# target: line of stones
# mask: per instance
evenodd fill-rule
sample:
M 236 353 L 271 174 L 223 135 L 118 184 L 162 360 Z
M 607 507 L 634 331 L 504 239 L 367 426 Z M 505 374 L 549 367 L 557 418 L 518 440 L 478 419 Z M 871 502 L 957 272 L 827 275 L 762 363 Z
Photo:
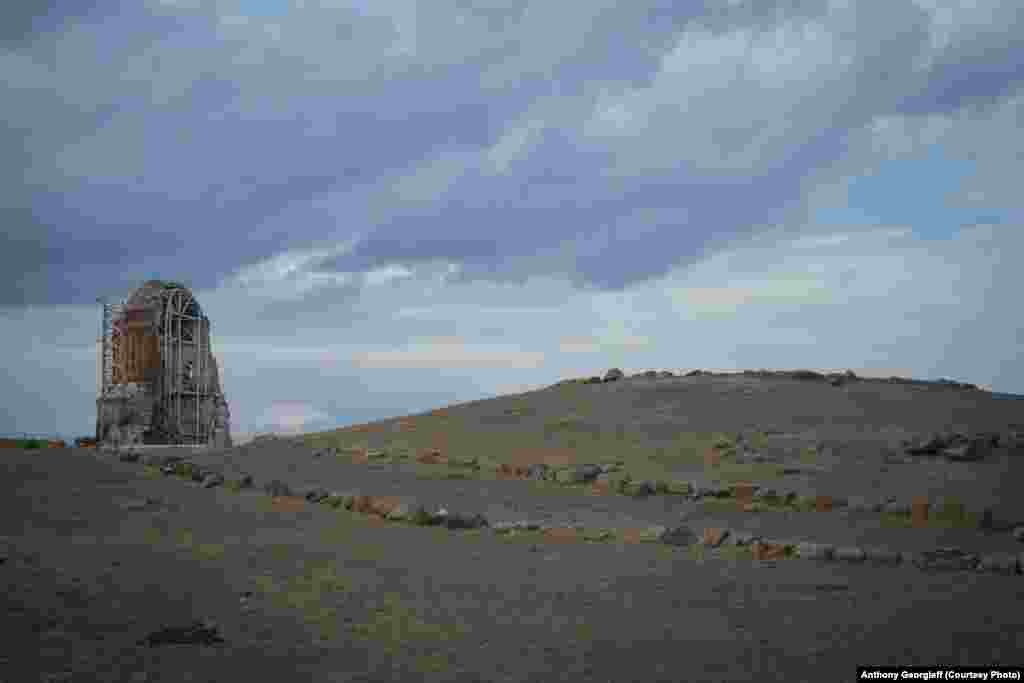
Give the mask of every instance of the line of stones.
M 788 558 L 870 564 L 876 566 L 910 565 L 924 571 L 973 571 L 1009 575 L 1024 574 L 1024 552 L 1016 554 L 1003 552 L 978 554 L 951 547 L 916 553 L 894 551 L 875 547 L 838 546 L 821 543 L 767 539 L 751 533 L 720 528 L 706 528 L 699 537 L 687 524 L 671 527 L 655 525 L 638 532 L 632 540 L 681 547 L 700 545 L 715 550 L 728 546 L 748 548 L 754 560 L 779 560 Z M 488 528 L 496 534 L 538 532 L 559 538 L 576 537 L 588 541 L 609 541 L 617 535 L 608 530 L 592 530 L 528 521 L 490 523 L 482 514 L 448 510 L 444 508 L 430 509 L 414 501 L 365 495 L 358 492 L 331 492 L 317 486 L 295 491 L 281 480 L 272 480 L 263 486 L 263 491 L 277 499 L 299 499 L 394 521 L 424 526 L 441 526 L 450 530 Z M 226 484 L 239 489 L 255 486 L 250 474 L 228 483 L 220 473 L 203 469 L 174 456 L 122 454 L 120 460 L 160 467 L 161 473 L 190 479 L 204 488 L 214 488 Z
M 918 498 L 908 502 L 891 497 L 880 499 L 823 495 L 805 496 L 795 491 L 781 491 L 768 487 L 746 483 L 715 487 L 685 481 L 635 480 L 622 471 L 623 462 L 602 464 L 583 464 L 554 467 L 541 463 L 524 466 L 499 465 L 496 472 L 506 477 L 551 482 L 567 486 L 592 485 L 596 490 L 639 498 L 656 495 L 680 495 L 692 500 L 736 499 L 739 504 L 748 504 L 747 511 L 755 511 L 760 506 L 784 506 L 821 512 L 843 509 L 861 513 L 883 513 L 927 520 L 930 512 L 939 511 L 963 518 L 967 512 L 962 504 L 953 497 L 936 500 Z M 985 507 L 976 511 L 980 528 L 1012 530 L 1024 542 L 1024 528 L 1015 521 L 997 521 L 991 508 Z M 457 459 L 445 457 L 437 450 L 419 455 L 416 460 L 423 464 L 443 464 L 461 467 L 479 468 L 477 459 Z M 387 457 L 387 451 L 368 451 L 364 456 L 368 461 Z M 314 457 L 340 453 L 335 449 L 314 450 Z M 617 472 L 623 475 L 613 480 Z

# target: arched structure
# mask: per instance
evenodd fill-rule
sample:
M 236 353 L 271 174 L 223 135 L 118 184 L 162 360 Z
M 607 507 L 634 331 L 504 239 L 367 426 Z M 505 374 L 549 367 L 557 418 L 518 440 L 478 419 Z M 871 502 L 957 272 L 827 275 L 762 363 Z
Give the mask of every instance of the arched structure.
M 210 344 L 210 322 L 190 290 L 181 283 L 152 280 L 145 283 L 120 304 L 104 304 L 102 378 L 98 403 L 97 438 L 105 442 L 128 443 L 191 444 L 230 446 L 229 410 L 220 385 L 218 368 Z

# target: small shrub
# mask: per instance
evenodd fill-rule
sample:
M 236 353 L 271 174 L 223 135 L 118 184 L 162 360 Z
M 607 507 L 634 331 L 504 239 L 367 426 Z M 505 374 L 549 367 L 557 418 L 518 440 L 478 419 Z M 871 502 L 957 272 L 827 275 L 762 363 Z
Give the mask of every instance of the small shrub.
M 188 529 L 179 530 L 178 537 L 178 545 L 183 547 L 190 548 L 194 545 L 194 537 L 192 531 Z
M 164 532 L 159 528 L 154 526 L 146 529 L 144 533 L 144 538 L 147 543 L 151 545 L 158 545 L 164 540 Z
M 224 544 L 199 544 L 192 549 L 194 553 L 200 560 L 214 560 L 219 559 L 224 556 L 226 550 Z
M 41 441 L 34 439 L 30 439 L 23 442 L 23 448 L 31 450 L 42 449 L 44 444 Z
M 715 438 L 713 444 L 713 448 L 717 450 L 730 450 L 735 448 L 733 440 L 728 437 L 724 436 L 719 436 Z
M 799 457 L 799 461 L 804 464 L 813 464 L 817 462 L 818 456 L 818 450 L 813 447 L 805 447 L 800 452 Z

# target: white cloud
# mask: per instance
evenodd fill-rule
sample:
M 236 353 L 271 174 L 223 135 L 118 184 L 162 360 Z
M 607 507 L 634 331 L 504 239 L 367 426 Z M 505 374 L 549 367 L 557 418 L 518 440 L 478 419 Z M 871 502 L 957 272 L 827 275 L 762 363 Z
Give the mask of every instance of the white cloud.
M 824 126 L 842 97 L 834 85 L 852 65 L 851 47 L 837 40 L 832 30 L 823 23 L 782 24 L 769 31 L 742 29 L 724 33 L 693 29 L 682 34 L 674 48 L 662 58 L 660 68 L 648 86 L 606 93 L 599 98 L 593 115 L 582 127 L 584 138 L 604 142 L 615 149 L 625 174 L 643 170 L 666 170 L 688 163 L 705 170 L 750 172 L 776 162 L 800 138 Z
M 479 368 L 483 367 L 513 369 L 535 368 L 544 363 L 544 353 L 526 351 L 508 346 L 477 344 L 467 344 L 459 340 L 444 340 L 410 345 L 403 349 L 374 350 L 357 353 L 352 360 L 358 366 L 364 368 Z
M 329 418 L 329 416 L 311 404 L 302 402 L 274 401 L 262 416 L 263 424 L 271 427 L 272 431 L 283 433 L 300 433 L 311 423 Z
M 1018 351 L 1024 335 L 1024 321 L 1005 312 L 1015 310 L 1014 293 L 1022 290 L 1020 271 L 1003 254 L 1024 252 L 1024 232 L 1013 226 L 988 225 L 965 230 L 946 243 L 921 243 L 894 227 L 870 233 L 843 232 L 847 239 L 753 240 L 656 280 L 616 293 L 577 290 L 554 278 L 533 279 L 518 286 L 451 282 L 427 298 L 417 274 L 397 281 L 404 289 L 368 287 L 363 294 L 359 323 L 329 304 L 293 320 L 268 320 L 253 326 L 249 292 L 230 285 L 197 294 L 215 326 L 214 349 L 222 363 L 221 376 L 232 407 L 233 426 L 241 433 L 273 428 L 283 430 L 371 414 L 345 412 L 371 401 L 377 417 L 402 414 L 440 403 L 492 395 L 501 387 L 543 386 L 564 377 L 599 374 L 612 365 L 635 372 L 651 368 L 780 368 L 851 369 L 862 375 L 948 376 L 1008 391 L 1024 391 L 1024 368 Z M 8 353 L 23 360 L 5 368 L 10 385 L 21 389 L 23 399 L 10 403 L 14 412 L 46 402 L 49 418 L 0 424 L 7 431 L 83 431 L 82 416 L 91 414 L 97 383 L 98 306 L 2 310 L 4 326 L 34 333 L 8 339 Z M 478 325 L 502 323 L 500 344 L 478 335 Z M 425 332 L 440 320 L 448 322 L 449 337 Z M 268 269 L 265 279 L 284 278 L 288 265 Z M 405 346 L 392 346 L 395 338 L 412 340 Z M 842 275 L 850 269 L 860 274 L 844 281 Z
M 396 265 L 391 265 L 369 271 L 365 275 L 366 283 L 371 286 L 378 286 L 401 279 L 406 279 L 413 276 L 413 272 L 404 266 Z
M 599 342 L 595 339 L 587 337 L 580 337 L 576 338 L 571 337 L 560 340 L 558 348 L 560 352 L 566 354 L 572 354 L 581 353 L 590 354 L 599 353 L 601 349 Z
M 532 120 L 517 124 L 508 129 L 496 143 L 486 151 L 486 156 L 492 170 L 497 173 L 502 174 L 507 172 L 512 164 L 526 158 L 537 141 L 544 128 L 544 123 L 536 120 Z

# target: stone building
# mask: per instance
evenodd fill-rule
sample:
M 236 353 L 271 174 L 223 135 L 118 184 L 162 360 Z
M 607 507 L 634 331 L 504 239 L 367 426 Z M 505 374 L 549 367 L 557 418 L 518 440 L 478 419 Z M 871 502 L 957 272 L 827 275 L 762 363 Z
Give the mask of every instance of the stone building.
M 231 445 L 229 409 L 221 387 L 217 362 L 212 353 L 209 320 L 188 288 L 179 283 L 152 280 L 145 283 L 123 302 L 103 305 L 100 390 L 97 402 L 96 438 L 106 444 L 193 444 L 227 447 Z

